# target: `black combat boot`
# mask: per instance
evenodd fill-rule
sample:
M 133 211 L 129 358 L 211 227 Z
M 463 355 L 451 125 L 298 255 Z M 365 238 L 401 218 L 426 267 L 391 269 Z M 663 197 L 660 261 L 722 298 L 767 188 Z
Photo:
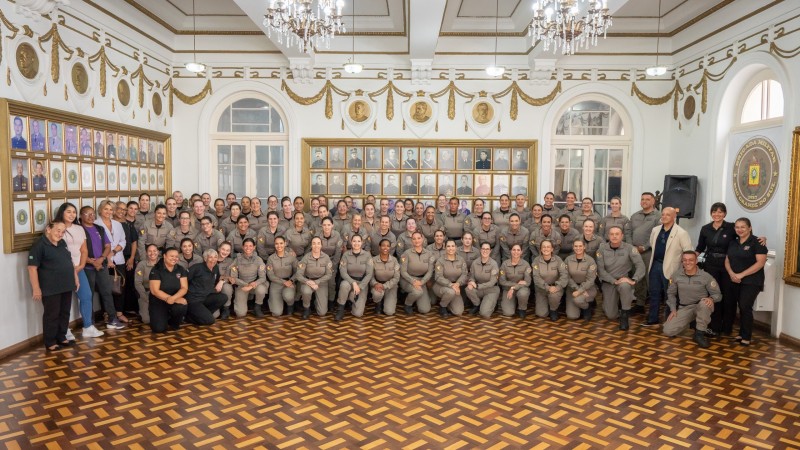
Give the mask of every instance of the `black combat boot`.
M 374 309 L 375 315 L 379 315 L 382 314 L 382 302 L 377 302 L 379 303 L 375 303 L 375 311 Z
M 591 307 L 585 308 L 587 309 L 582 310 L 582 315 L 583 319 L 587 322 L 591 320 L 593 315 L 593 311 Z
M 407 315 L 413 315 L 413 305 L 404 305 L 404 310 Z
M 525 319 L 526 315 L 526 310 L 522 309 L 518 309 L 517 312 L 518 317 L 521 319 Z
M 292 316 L 294 313 L 294 303 L 293 303 L 287 306 L 287 315 Z
M 550 310 L 549 315 L 550 320 L 553 321 L 557 321 L 558 319 L 558 312 L 555 310 Z
M 439 313 L 441 317 L 445 317 L 448 315 L 448 311 L 446 306 L 439 306 Z
M 345 310 L 345 305 L 339 304 L 338 303 L 336 310 L 335 317 L 335 321 L 340 321 L 343 319 Z
M 469 311 L 470 314 L 473 315 L 478 315 L 480 310 L 480 305 L 473 305 Z
M 693 340 L 697 343 L 700 348 L 709 348 L 710 344 L 707 338 L 706 331 L 704 330 L 695 330 Z
M 220 315 L 220 319 L 223 320 L 229 319 L 230 315 L 230 311 L 229 307 L 223 307 L 222 311 Z
M 627 310 L 622 310 L 620 311 L 619 322 L 619 329 L 625 331 L 629 330 L 629 311 Z
M 302 319 L 309 319 L 310 315 L 310 307 L 304 307 L 303 312 Z
M 262 307 L 264 305 L 258 304 L 254 304 L 253 310 L 254 312 L 255 317 L 260 318 L 264 317 L 264 313 Z

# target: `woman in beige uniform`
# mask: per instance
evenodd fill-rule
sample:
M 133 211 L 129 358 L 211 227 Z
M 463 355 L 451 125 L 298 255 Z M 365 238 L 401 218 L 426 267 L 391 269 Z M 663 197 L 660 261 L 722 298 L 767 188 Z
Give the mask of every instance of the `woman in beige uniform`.
M 496 262 L 492 257 L 492 250 L 489 242 L 483 242 L 480 246 L 480 257 L 473 262 L 470 268 L 470 273 L 469 280 L 466 287 L 466 295 L 473 305 L 470 311 L 473 315 L 479 313 L 484 317 L 489 318 L 495 310 L 500 293 L 500 289 L 497 285 L 499 272 L 499 268 Z
M 540 243 L 540 254 L 532 261 L 532 275 L 535 288 L 535 312 L 537 316 L 542 317 L 549 316 L 552 321 L 558 320 L 558 310 L 564 290 L 567 284 L 569 274 L 563 261 L 555 255 L 553 243 L 547 239 Z
M 139 312 L 142 321 L 145 325 L 150 323 L 149 308 L 149 276 L 152 269 L 158 262 L 160 257 L 160 253 L 158 247 L 154 244 L 148 244 L 146 248 L 146 258 L 139 262 L 135 270 L 135 288 L 138 294 Z
M 413 314 L 413 307 L 416 302 L 418 312 L 425 314 L 431 310 L 431 301 L 427 285 L 433 274 L 436 259 L 433 253 L 424 248 L 425 237 L 419 232 L 414 231 L 411 238 L 412 247 L 404 252 L 401 258 L 401 275 L 400 288 L 407 293 L 404 308 L 407 315 Z
M 284 232 L 284 236 L 286 239 L 287 246 L 294 251 L 298 258 L 301 258 L 307 251 L 313 236 L 312 232 L 305 227 L 305 215 L 301 212 L 295 212 L 293 219 L 293 226 L 288 229 Z
M 444 317 L 448 315 L 448 311 L 454 315 L 459 316 L 464 312 L 463 288 L 466 284 L 468 277 L 468 270 L 467 265 L 463 258 L 458 254 L 455 241 L 449 240 L 445 245 L 445 254 L 437 260 L 435 270 L 435 283 L 432 289 L 435 295 L 439 297 L 439 310 L 440 316 Z
M 397 301 L 398 285 L 400 278 L 400 262 L 392 255 L 393 247 L 390 239 L 383 239 L 378 243 L 379 254 L 373 257 L 373 277 L 370 283 L 370 289 L 373 301 L 375 304 L 375 313 L 380 314 L 382 312 L 387 315 L 394 315 L 396 308 Z
M 473 208 L 471 213 L 465 218 L 464 225 L 464 230 L 473 230 L 479 227 L 481 223 L 481 217 L 485 209 L 485 203 L 483 199 L 475 199 L 473 202 Z
M 597 267 L 594 259 L 586 253 L 586 246 L 583 240 L 579 239 L 573 243 L 573 254 L 567 257 L 565 261 L 569 275 L 567 288 L 566 303 L 566 314 L 569 319 L 576 319 L 580 316 L 587 321 L 591 320 L 592 314 L 591 302 L 594 300 L 597 293 L 597 289 L 595 282 L 597 275 Z
M 230 205 L 229 210 L 229 217 L 226 219 L 218 222 L 218 228 L 225 236 L 229 236 L 231 232 L 236 230 L 238 220 L 241 215 L 241 206 L 235 202 Z
M 473 262 L 480 257 L 480 251 L 474 244 L 474 237 L 471 231 L 466 231 L 462 237 L 462 245 L 458 249 L 458 253 L 465 261 L 467 268 L 471 267 Z
M 332 218 L 326 216 L 321 223 L 321 231 L 315 235 L 320 238 L 322 245 L 322 250 L 330 259 L 332 263 L 332 281 L 328 283 L 328 294 L 327 299 L 332 303 L 336 297 L 336 281 L 338 274 L 339 264 L 344 251 L 345 245 L 340 233 L 336 229 Z
M 232 243 L 234 254 L 241 254 L 243 251 L 243 243 L 245 239 L 251 239 L 255 242 L 257 235 L 255 231 L 249 228 L 250 223 L 247 217 L 243 215 L 239 215 L 236 224 L 236 228 L 227 235 L 226 240 Z
M 521 244 L 513 244 L 510 250 L 511 258 L 504 261 L 500 267 L 499 283 L 502 289 L 501 302 L 501 308 L 503 316 L 512 316 L 516 310 L 519 318 L 524 319 L 526 315 L 530 293 L 530 286 L 532 281 L 531 276 L 532 271 L 529 263 L 522 258 L 523 252 Z
M 351 312 L 353 316 L 359 317 L 363 315 L 367 299 L 369 283 L 373 276 L 373 267 L 371 255 L 366 251 L 362 249 L 363 239 L 360 234 L 354 234 L 351 238 L 351 248 L 342 257 L 339 267 L 339 273 L 341 280 L 339 288 L 335 321 L 343 320 L 346 301 L 353 301 Z
M 253 197 L 251 200 L 251 212 L 246 216 L 250 222 L 250 228 L 256 232 L 261 231 L 259 230 L 267 225 L 267 215 L 262 212 L 261 200 L 257 197 Z
M 266 273 L 270 283 L 268 303 L 270 311 L 273 316 L 282 316 L 284 308 L 284 302 L 287 306 L 287 311 L 290 316 L 293 314 L 296 294 L 296 289 L 294 279 L 298 264 L 296 256 L 291 250 L 287 250 L 285 238 L 278 236 L 274 240 L 275 252 L 268 257 L 266 264 Z
M 255 252 L 255 241 L 250 238 L 246 238 L 243 243 L 243 253 L 239 254 L 230 268 L 230 274 L 235 280 L 237 287 L 234 297 L 234 311 L 237 317 L 244 317 L 247 312 L 247 303 L 250 293 L 254 294 L 254 298 L 255 304 L 253 309 L 255 317 L 263 317 L 264 315 L 262 307 L 264 298 L 268 290 L 269 284 L 266 278 L 266 268 L 263 261 Z
M 593 219 L 588 218 L 584 220 L 582 228 L 582 234 L 581 239 L 577 239 L 584 243 L 585 247 L 585 253 L 590 256 L 594 257 L 597 253 L 601 244 L 605 242 L 602 238 L 595 234 L 596 225 Z
M 279 221 L 278 214 L 272 211 L 267 214 L 267 225 L 259 230 L 257 234 L 257 252 L 260 257 L 266 261 L 275 251 L 275 247 L 274 242 L 276 237 L 280 235 L 282 236 L 285 230 L 283 226 Z
M 381 216 L 379 220 L 378 225 L 370 234 L 369 238 L 369 247 L 373 256 L 378 256 L 380 252 L 379 245 L 380 242 L 385 239 L 390 242 L 390 251 L 393 256 L 395 253 L 397 239 L 390 227 L 390 218 L 387 216 Z
M 188 271 L 191 267 L 197 264 L 201 264 L 204 262 L 202 257 L 195 253 L 195 246 L 194 241 L 190 238 L 185 238 L 180 241 L 180 254 L 177 263 Z
M 231 277 L 230 268 L 235 260 L 231 257 L 232 251 L 232 245 L 227 242 L 221 242 L 218 247 L 218 259 L 217 264 L 219 268 L 220 276 L 220 280 L 224 282 L 222 288 L 221 292 L 226 296 L 227 300 L 221 311 L 220 319 L 226 319 L 230 317 L 230 307 L 234 291 L 235 279 Z
M 312 295 L 316 296 L 315 303 L 316 311 L 319 316 L 323 316 L 327 313 L 328 307 L 328 284 L 333 274 L 332 271 L 333 265 L 330 258 L 322 250 L 322 241 L 320 237 L 314 237 L 311 241 L 310 250 L 300 261 L 296 274 L 296 279 L 300 287 L 300 291 L 304 309 L 303 315 L 303 319 L 309 319 Z

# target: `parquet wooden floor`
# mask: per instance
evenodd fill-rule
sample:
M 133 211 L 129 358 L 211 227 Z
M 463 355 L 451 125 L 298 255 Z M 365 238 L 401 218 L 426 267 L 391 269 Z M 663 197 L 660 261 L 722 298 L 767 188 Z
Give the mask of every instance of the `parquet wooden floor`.
M 687 334 L 669 340 L 656 329 L 637 327 L 642 316 L 635 316 L 630 333 L 618 332 L 615 324 L 597 316 L 589 325 L 580 321 L 467 317 L 442 319 L 436 315 L 377 317 L 370 313 L 360 320 L 349 316 L 337 324 L 330 316 L 303 321 L 296 317 L 230 320 L 204 328 L 191 326 L 157 337 L 136 326 L 53 355 L 34 349 L 0 365 L 0 444 L 8 448 L 319 448 L 324 449 L 381 448 L 800 448 L 800 352 L 762 336 L 748 349 L 726 340 L 714 340 L 710 350 L 698 349 Z

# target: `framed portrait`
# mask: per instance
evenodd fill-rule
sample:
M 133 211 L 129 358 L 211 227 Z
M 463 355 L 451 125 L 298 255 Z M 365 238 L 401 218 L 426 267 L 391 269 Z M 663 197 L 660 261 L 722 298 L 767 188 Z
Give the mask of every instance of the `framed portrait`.
M 311 193 L 315 195 L 323 195 L 327 193 L 326 174 L 320 173 L 312 173 L 311 176 Z
M 13 202 L 14 218 L 14 233 L 15 235 L 30 233 L 32 229 L 32 225 L 30 205 L 29 201 L 25 200 L 26 201 L 17 201 Z
M 106 164 L 94 164 L 94 170 L 95 190 L 102 191 L 106 190 Z
M 440 147 L 438 150 L 438 168 L 441 170 L 453 170 L 455 167 L 455 159 L 456 149 L 451 147 Z
M 509 175 L 502 175 L 495 174 L 493 177 L 493 195 L 496 197 L 504 194 L 508 195 L 510 191 L 509 190 L 510 180 Z
M 157 145 L 157 149 L 156 162 L 161 165 L 165 164 L 164 144 L 162 142 L 158 142 Z
M 164 170 L 162 169 L 158 169 L 157 172 L 157 188 L 160 190 L 164 189 L 165 185 L 165 181 Z
M 330 157 L 328 163 L 328 168 L 344 168 L 345 166 L 344 147 L 330 147 Z
M 326 159 L 326 147 L 313 147 L 310 149 L 311 155 L 311 167 L 315 169 L 325 169 L 327 164 Z
M 141 190 L 140 189 L 139 167 L 132 166 L 128 169 L 130 170 L 129 176 L 130 190 L 135 191 Z
M 345 194 L 345 174 L 340 172 L 339 172 L 329 174 L 330 180 L 328 188 L 328 194 Z
M 105 150 L 104 135 L 102 131 L 95 129 L 93 136 L 93 155 L 98 158 L 105 158 Z
M 66 154 L 71 155 L 78 155 L 78 135 L 77 126 L 68 124 L 64 126 L 64 150 Z
M 439 182 L 438 191 L 438 195 L 444 195 L 448 197 L 455 195 L 456 190 L 454 182 L 454 174 L 440 174 L 438 178 L 438 184 Z
M 511 188 L 511 195 L 515 196 L 518 195 L 524 195 L 527 199 L 528 193 L 528 175 L 512 175 Z
M 110 159 L 117 159 L 117 148 L 115 144 L 117 140 L 115 133 L 108 131 L 105 134 L 106 153 L 106 157 Z
M 29 160 L 21 158 L 12 158 L 11 163 L 12 191 L 15 193 L 25 193 L 30 192 L 31 188 L 29 166 Z
M 498 148 L 494 150 L 494 159 L 493 163 L 494 170 L 510 170 L 511 166 L 510 159 L 510 153 L 509 149 L 505 148 Z
M 383 174 L 383 195 L 400 195 L 400 189 L 398 179 L 398 174 L 393 173 Z
M 63 142 L 63 124 L 59 122 L 49 121 L 47 127 L 47 148 L 49 153 L 60 154 L 64 153 Z
M 359 173 L 347 173 L 347 195 L 362 195 L 364 191 L 363 182 L 363 175 Z
M 380 195 L 382 191 L 382 185 L 380 175 L 375 173 L 368 173 L 365 186 L 365 194 L 370 195 Z
M 399 155 L 397 147 L 384 147 L 383 164 L 383 169 L 400 169 L 400 162 Z
M 120 133 L 117 136 L 117 156 L 119 160 L 124 161 L 129 161 L 127 135 Z
M 50 210 L 51 216 L 49 217 L 55 218 L 59 209 L 60 209 L 61 205 L 65 203 L 67 199 L 61 198 L 51 198 L 50 201 Z
M 75 192 L 80 191 L 80 174 L 79 163 L 73 162 L 67 162 L 65 172 L 66 188 L 68 192 Z
M 420 164 L 419 168 L 426 170 L 436 170 L 437 166 L 437 154 L 436 156 L 437 149 L 433 147 L 422 147 L 420 150 Z
M 368 169 L 381 169 L 381 147 L 366 147 L 364 167 Z
M 157 169 L 153 168 L 149 168 L 149 185 L 150 189 L 156 189 L 157 183 Z
M 11 150 L 21 150 L 25 151 L 29 150 L 28 139 L 28 135 L 27 133 L 28 129 L 27 120 L 28 118 L 24 116 L 15 115 L 10 117 L 10 146 Z
M 49 180 L 49 186 L 51 192 L 64 192 L 65 181 L 64 163 L 61 161 L 50 161 Z
M 129 191 L 129 167 L 120 165 L 119 168 L 119 191 Z
M 92 163 L 81 163 L 81 191 L 92 191 L 94 186 L 94 168 Z
M 473 148 L 462 148 L 457 148 L 457 170 L 473 170 Z
M 49 182 L 48 184 L 49 172 L 47 167 L 48 161 L 44 159 L 35 159 L 31 161 L 31 165 L 33 174 L 31 180 L 32 192 L 48 192 Z
M 107 173 L 106 177 L 109 191 L 118 191 L 118 166 L 111 164 L 107 165 Z
M 492 149 L 488 148 L 477 148 L 475 152 L 477 156 L 475 162 L 475 170 L 492 170 Z
M 148 140 L 148 144 L 147 148 L 148 154 L 148 161 L 150 164 L 154 164 L 157 162 L 156 153 L 156 142 L 153 140 Z
M 349 169 L 360 169 L 364 167 L 363 155 L 364 151 L 363 147 L 347 147 L 347 152 L 348 158 L 345 166 Z
M 425 173 L 421 175 L 421 179 L 419 187 L 419 195 L 436 195 L 437 192 L 436 175 L 435 173 Z
M 419 169 L 418 155 L 419 149 L 414 147 L 403 147 L 401 152 L 402 156 L 402 169 Z
M 92 156 L 93 154 L 92 129 L 83 126 L 79 128 L 80 132 L 79 139 L 79 154 L 82 156 Z
M 479 174 L 475 176 L 475 184 L 473 194 L 475 196 L 486 198 L 486 197 L 491 195 L 491 175 L 487 174 Z
M 460 174 L 456 176 L 458 180 L 457 182 L 456 195 L 461 196 L 469 196 L 473 195 L 473 176 L 470 174 Z
M 139 171 L 139 184 L 141 191 L 145 191 L 149 190 L 149 181 L 148 170 L 146 167 L 142 167 L 138 169 Z
M 33 200 L 32 203 L 32 213 L 34 232 L 42 232 L 47 224 L 49 219 L 48 204 L 48 200 Z
M 402 176 L 403 183 L 401 186 L 401 195 L 419 195 L 418 174 L 412 173 L 403 173 Z
M 523 148 L 516 148 L 512 150 L 513 154 L 512 167 L 513 170 L 528 170 L 528 150 Z
M 139 141 L 137 137 L 130 136 L 128 140 L 129 144 L 128 147 L 129 161 L 137 162 L 139 160 L 138 153 L 138 149 Z
M 38 152 L 45 152 L 47 140 L 46 133 L 46 120 L 35 118 L 30 118 L 29 121 L 30 129 L 29 140 L 29 144 L 31 151 Z

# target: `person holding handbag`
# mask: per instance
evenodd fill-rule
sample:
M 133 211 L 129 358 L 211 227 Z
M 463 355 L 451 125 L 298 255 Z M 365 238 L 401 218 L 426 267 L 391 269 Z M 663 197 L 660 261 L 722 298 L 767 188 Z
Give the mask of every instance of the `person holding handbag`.
M 91 292 L 96 289 L 100 296 L 103 305 L 108 315 L 107 329 L 124 329 L 125 325 L 117 317 L 112 295 L 112 281 L 109 275 L 107 262 L 111 251 L 111 245 L 104 228 L 95 223 L 95 210 L 90 206 L 83 206 L 80 211 L 80 223 L 84 230 L 86 236 L 87 256 L 86 265 L 84 269 Z
M 116 206 L 114 202 L 110 200 L 104 200 L 99 204 L 100 220 L 96 223 L 103 228 L 110 243 L 111 250 L 108 256 L 108 269 L 109 275 L 112 281 L 112 293 L 117 319 L 123 323 L 128 323 L 128 318 L 123 314 L 124 300 L 125 269 L 126 263 L 124 255 L 124 251 L 127 245 L 125 230 L 120 222 L 112 218 Z

